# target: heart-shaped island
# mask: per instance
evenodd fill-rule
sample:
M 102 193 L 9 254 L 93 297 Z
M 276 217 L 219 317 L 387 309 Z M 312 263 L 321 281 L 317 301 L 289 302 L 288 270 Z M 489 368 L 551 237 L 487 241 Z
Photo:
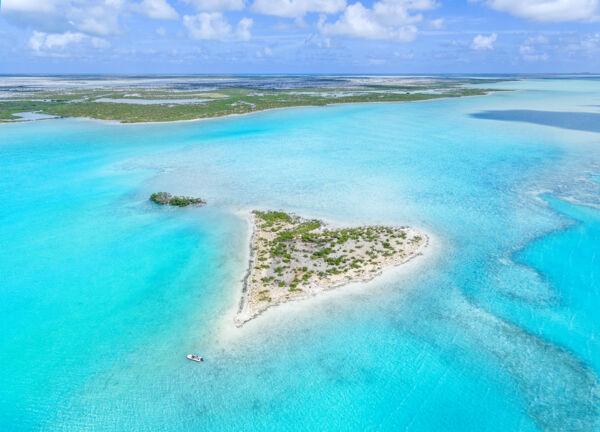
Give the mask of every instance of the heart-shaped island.
M 307 219 L 277 211 L 254 211 L 252 215 L 253 233 L 252 237 L 250 266 L 245 280 L 242 299 L 236 321 L 239 327 L 270 307 L 287 301 L 301 299 L 350 282 L 371 280 L 385 268 L 402 264 L 421 254 L 428 241 L 428 237 L 408 227 L 364 226 L 354 228 L 332 229 L 319 220 Z

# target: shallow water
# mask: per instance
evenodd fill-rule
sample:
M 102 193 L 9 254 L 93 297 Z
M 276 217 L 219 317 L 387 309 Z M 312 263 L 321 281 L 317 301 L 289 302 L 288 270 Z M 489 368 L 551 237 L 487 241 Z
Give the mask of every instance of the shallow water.
M 21 113 L 17 113 L 13 114 L 13 116 L 18 118 L 18 120 L 13 120 L 16 121 L 27 121 L 42 120 L 56 118 L 57 116 L 50 115 L 38 112 L 19 112 Z
M 600 82 L 591 80 L 534 80 L 499 84 L 499 88 L 520 90 L 480 97 L 399 104 L 365 104 L 280 110 L 233 118 L 163 125 L 118 125 L 63 119 L 0 127 L 0 329 L 0 430 L 307 430 L 579 430 L 598 430 L 600 414 L 600 317 L 599 206 L 600 138 L 592 115 L 600 104 Z M 428 257 L 366 285 L 350 285 L 316 299 L 278 307 L 239 330 L 232 325 L 245 267 L 248 228 L 242 213 L 253 208 L 283 209 L 341 224 L 386 223 L 414 225 L 433 234 L 435 246 Z M 156 208 L 146 198 L 157 189 L 207 198 L 207 207 L 183 209 Z M 187 352 L 200 352 L 207 360 L 200 365 L 185 360 Z

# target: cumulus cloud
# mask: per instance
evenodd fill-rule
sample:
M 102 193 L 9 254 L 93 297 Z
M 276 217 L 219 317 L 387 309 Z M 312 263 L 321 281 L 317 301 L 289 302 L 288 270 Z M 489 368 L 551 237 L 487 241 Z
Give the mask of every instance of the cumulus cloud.
M 155 19 L 177 19 L 178 15 L 174 8 L 170 5 L 169 0 L 2 0 L 2 12 L 6 19 L 16 25 L 41 31 L 49 34 L 80 33 L 103 37 L 120 34 L 123 29 L 120 24 L 120 18 L 132 12 L 136 12 Z
M 593 35 L 588 37 L 587 37 L 582 40 L 580 44 L 581 46 L 584 50 L 593 51 L 597 49 L 599 45 L 600 41 L 600 33 L 597 33 Z
M 539 35 L 537 36 L 529 37 L 525 39 L 519 47 L 519 53 L 523 59 L 523 60 L 535 62 L 536 61 L 546 61 L 549 57 L 546 51 L 547 47 L 549 41 L 547 37 L 543 35 Z
M 116 34 L 120 31 L 118 17 L 126 10 L 129 5 L 125 0 L 38 0 L 2 0 L 2 10 L 8 20 L 19 26 L 29 27 L 49 33 L 64 33 L 69 32 L 74 33 L 81 32 L 101 36 Z
M 57 34 L 50 34 L 38 31 L 34 31 L 29 40 L 29 46 L 36 54 L 41 55 L 63 50 L 70 45 L 85 42 L 89 43 L 93 47 L 97 49 L 103 49 L 110 46 L 109 42 L 104 39 L 96 37 L 91 37 L 80 32 L 68 32 Z
M 29 44 L 32 49 L 39 52 L 43 49 L 63 48 L 72 43 L 79 42 L 87 36 L 82 33 L 77 33 L 67 32 L 63 34 L 47 34 L 43 32 L 34 31 L 29 41 Z
M 433 9 L 437 4 L 432 0 L 382 0 L 373 4 L 372 8 L 368 8 L 359 2 L 347 6 L 338 20 L 332 23 L 320 22 L 320 29 L 325 34 L 335 34 L 364 39 L 381 40 L 393 40 L 405 42 L 415 39 L 418 31 L 416 24 L 422 21 L 422 15 L 414 12 Z
M 133 6 L 134 10 L 153 19 L 177 19 L 179 16 L 173 7 L 165 0 L 143 0 L 142 2 Z
M 304 44 L 306 47 L 318 49 L 328 49 L 332 47 L 331 39 L 318 34 L 311 34 L 304 40 Z
M 242 18 L 239 22 L 237 26 L 236 33 L 237 38 L 240 40 L 246 41 L 251 39 L 251 33 L 250 31 L 253 24 L 253 20 L 249 18 Z
M 596 58 L 600 55 L 600 33 L 594 33 L 596 34 L 581 35 L 577 41 L 573 41 L 565 46 L 565 50 L 570 53 L 574 53 L 579 52 L 584 55 Z
M 438 30 L 443 29 L 445 25 L 443 17 L 438 19 L 432 20 L 429 22 L 429 26 L 434 29 Z
M 260 58 L 265 57 L 272 57 L 273 55 L 272 49 L 268 47 L 264 47 L 263 49 L 256 52 L 256 57 Z
M 242 18 L 239 22 L 234 33 L 232 27 L 222 13 L 216 12 L 205 12 L 191 16 L 186 14 L 183 18 L 183 25 L 187 28 L 190 38 L 200 40 L 217 40 L 221 41 L 234 40 L 241 40 L 245 41 L 251 38 L 250 30 L 253 24 L 253 20 L 249 18 Z
M 214 12 L 216 13 L 203 13 L 193 16 L 185 15 L 183 18 L 183 23 L 192 39 L 210 39 L 223 40 L 228 38 L 231 32 L 231 26 L 223 16 L 221 13 Z
M 191 4 L 195 6 L 197 10 L 202 11 L 215 12 L 229 10 L 242 10 L 245 6 L 245 0 L 184 0 L 186 4 Z
M 519 53 L 524 61 L 529 61 L 533 62 L 540 61 L 546 61 L 549 57 L 547 51 L 549 41 L 547 37 L 543 35 L 539 35 L 537 36 L 529 37 L 524 40 L 519 47 Z
M 97 37 L 92 37 L 90 38 L 91 44 L 92 46 L 97 49 L 105 49 L 110 47 L 111 46 L 110 42 L 109 42 L 105 39 Z
M 2 3 L 2 12 L 32 12 L 45 13 L 54 12 L 59 1 L 55 0 L 50 0 L 41 2 L 38 0 L 4 0 Z
M 547 37 L 543 35 L 537 35 L 539 36 L 530 37 L 526 39 L 525 38 L 524 44 L 528 45 L 537 44 L 547 44 L 549 41 Z
M 521 45 L 519 48 L 519 52 L 522 57 L 525 61 L 545 61 L 549 59 L 548 54 L 544 52 L 537 52 L 535 48 L 529 45 Z
M 600 57 L 600 33 L 591 33 L 583 34 L 576 33 L 572 34 L 563 34 L 550 39 L 544 35 L 540 35 L 524 39 L 517 49 L 523 61 L 534 62 L 545 61 L 558 58 L 570 58 L 572 61 L 574 58 L 591 59 L 595 60 Z
M 492 34 L 488 36 L 484 36 L 480 34 L 476 36 L 473 40 L 471 44 L 471 49 L 481 51 L 490 50 L 494 50 L 494 44 L 497 39 L 498 35 L 496 33 L 492 33 Z
M 336 13 L 342 11 L 346 6 L 346 0 L 254 0 L 252 6 L 252 10 L 258 13 L 283 17 L 300 19 L 308 13 L 314 12 L 328 14 Z
M 590 21 L 597 20 L 600 15 L 600 0 L 471 0 L 474 1 L 484 1 L 485 4 L 498 11 L 506 12 L 518 17 L 544 22 L 583 21 Z

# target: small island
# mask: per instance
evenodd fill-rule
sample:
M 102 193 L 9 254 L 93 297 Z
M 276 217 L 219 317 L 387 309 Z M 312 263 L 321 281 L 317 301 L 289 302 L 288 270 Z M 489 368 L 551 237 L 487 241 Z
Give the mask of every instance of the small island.
M 318 220 L 311 220 L 277 211 L 253 211 L 252 216 L 253 230 L 249 268 L 244 284 L 243 295 L 235 324 L 240 326 L 274 305 L 311 296 L 328 289 L 357 281 L 367 281 L 380 274 L 383 269 L 402 264 L 421 254 L 428 241 L 427 236 L 407 227 L 366 226 L 354 228 L 330 229 Z
M 206 202 L 199 198 L 188 197 L 184 196 L 174 196 L 166 192 L 151 193 L 150 200 L 157 204 L 162 205 L 167 205 L 181 207 L 185 207 L 191 205 L 198 206 L 202 206 L 206 204 Z

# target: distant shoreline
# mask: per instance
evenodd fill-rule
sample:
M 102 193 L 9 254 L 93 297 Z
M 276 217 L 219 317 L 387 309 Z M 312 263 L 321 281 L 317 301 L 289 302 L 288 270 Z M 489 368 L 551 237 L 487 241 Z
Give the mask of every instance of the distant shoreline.
M 254 114 L 263 113 L 271 111 L 301 108 L 321 108 L 346 105 L 375 104 L 421 103 L 442 100 L 467 98 L 488 96 L 499 91 L 492 89 L 486 89 L 486 92 L 482 94 L 434 97 L 424 99 L 387 101 L 368 101 L 334 102 L 322 105 L 314 104 L 302 104 L 291 106 L 278 107 L 254 110 L 244 113 L 234 113 L 208 117 L 203 117 L 188 119 L 157 121 L 150 121 L 130 122 L 121 120 L 109 119 L 101 119 L 92 117 L 80 116 L 62 116 L 56 115 L 52 118 L 48 118 L 32 120 L 14 120 L 0 121 L 0 125 L 5 124 L 13 124 L 26 123 L 38 121 L 70 119 L 100 122 L 112 125 L 130 126 L 141 125 L 149 125 L 170 124 L 196 122 L 246 116 Z
M 238 113 L 226 114 L 221 116 L 207 117 L 202 117 L 194 119 L 189 119 L 162 121 L 126 122 L 118 120 L 109 120 L 97 119 L 89 117 L 61 117 L 57 118 L 81 119 L 101 122 L 111 124 L 124 126 L 147 125 L 170 124 L 196 122 L 247 116 L 254 114 L 264 113 L 272 111 L 285 110 L 290 110 L 300 108 L 323 108 L 347 105 L 359 105 L 363 104 L 367 105 L 382 104 L 422 103 L 452 99 L 461 99 L 488 96 L 497 92 L 494 90 L 483 94 L 477 95 L 451 96 L 418 100 L 398 101 L 378 101 L 344 102 L 336 102 L 324 105 L 300 105 L 285 107 L 270 108 L 242 113 Z

